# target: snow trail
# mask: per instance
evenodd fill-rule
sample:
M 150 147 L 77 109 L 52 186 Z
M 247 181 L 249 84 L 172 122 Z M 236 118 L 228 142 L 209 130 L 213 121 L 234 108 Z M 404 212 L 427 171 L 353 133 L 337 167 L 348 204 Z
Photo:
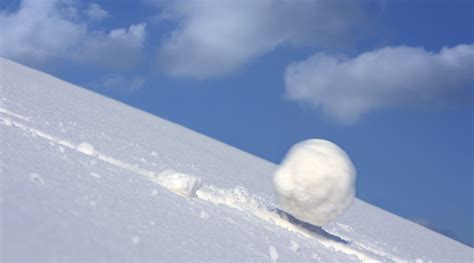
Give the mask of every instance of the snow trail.
M 9 116 L 14 117 L 20 119 L 24 121 L 30 121 L 30 119 L 29 118 L 16 113 L 14 113 L 4 108 L 1 108 L 0 106 L 0 113 L 6 114 L 7 115 L 11 115 Z
M 224 189 L 211 185 L 203 184 L 201 180 L 194 176 L 181 173 L 177 171 L 168 170 L 158 173 L 141 167 L 137 164 L 125 162 L 95 149 L 94 146 L 86 142 L 76 143 L 51 135 L 22 123 L 18 120 L 28 122 L 32 121 L 30 119 L 0 107 L 0 119 L 5 126 L 25 130 L 38 137 L 88 156 L 89 156 L 134 173 L 143 176 L 169 190 L 183 196 L 194 197 L 207 202 L 218 205 L 223 205 L 249 214 L 255 217 L 274 224 L 291 232 L 298 233 L 303 236 L 315 240 L 326 248 L 333 249 L 349 255 L 353 255 L 363 262 L 382 262 L 378 258 L 386 259 L 396 262 L 407 262 L 407 261 L 375 248 L 370 247 L 359 243 L 345 244 L 320 235 L 304 227 L 293 223 L 279 213 L 262 198 L 255 195 L 250 195 L 245 187 L 237 187 L 233 189 Z M 1 115 L 7 115 L 16 119 L 14 120 Z M 274 260 L 276 255 L 272 252 Z
M 307 238 L 314 239 L 324 246 L 356 257 L 363 262 L 381 262 L 381 261 L 363 252 L 344 244 L 321 236 L 301 226 L 296 225 L 290 222 L 265 204 L 265 201 L 261 198 L 257 196 L 251 196 L 245 188 L 239 187 L 232 189 L 223 189 L 210 185 L 204 185 L 196 192 L 197 198 L 219 205 L 224 205 L 237 210 L 249 213 L 256 217 L 268 222 L 271 222 L 278 226 L 291 232 L 298 233 Z

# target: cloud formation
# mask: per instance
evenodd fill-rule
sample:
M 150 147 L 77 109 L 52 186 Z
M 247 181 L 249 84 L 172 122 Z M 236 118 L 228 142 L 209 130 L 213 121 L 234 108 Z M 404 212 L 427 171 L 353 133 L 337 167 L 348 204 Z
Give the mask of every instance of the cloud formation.
M 364 22 L 363 9 L 360 2 L 352 1 L 327 1 L 323 0 L 309 1 L 295 1 L 273 0 L 256 1 L 250 0 L 234 1 L 193 0 L 166 2 L 162 17 L 176 21 L 178 26 L 163 42 L 159 51 L 159 63 L 163 71 L 172 76 L 202 78 L 219 76 L 231 72 L 252 59 L 281 45 L 307 45 L 323 47 L 340 43 L 350 39 L 357 32 L 356 28 Z
M 100 21 L 108 17 L 109 16 L 108 12 L 100 7 L 101 6 L 95 3 L 90 3 L 86 9 L 85 12 L 89 19 L 93 21 Z
M 21 2 L 20 9 L 13 13 L 0 13 L 0 23 L 2 27 L 0 47 L 0 54 L 8 58 L 38 62 L 57 56 L 76 43 L 85 35 L 86 29 L 85 25 L 77 24 L 67 19 L 66 14 L 61 14 L 60 9 L 56 1 L 50 0 L 40 1 L 26 0 Z
M 361 54 L 354 58 L 323 53 L 318 53 L 303 61 L 297 62 L 288 66 L 285 73 L 286 94 L 290 99 L 307 103 L 321 110 L 326 114 L 341 122 L 349 123 L 355 121 L 364 114 L 377 109 L 409 106 L 425 108 L 473 103 L 474 77 L 474 45 L 459 45 L 451 48 L 443 48 L 437 53 L 428 52 L 422 48 L 409 47 L 405 46 L 383 48 Z
M 43 64 L 55 59 L 65 58 L 77 60 L 83 62 L 102 62 L 98 65 L 114 68 L 121 68 L 133 65 L 139 57 L 145 36 L 145 24 L 133 25 L 127 29 L 123 28 L 115 29 L 109 32 L 95 31 L 90 30 L 88 23 L 97 22 L 107 17 L 108 13 L 95 3 L 81 9 L 80 2 L 63 0 L 23 0 L 18 9 L 13 12 L 0 12 L 0 22 L 2 26 L 0 48 L 0 55 L 27 64 Z
M 145 24 L 139 24 L 135 25 L 131 25 L 128 29 L 123 28 L 114 29 L 107 33 L 99 32 L 94 32 L 90 33 L 84 38 L 82 43 L 75 48 L 75 52 L 71 53 L 71 58 L 83 62 L 88 62 L 105 67 L 110 68 L 123 69 L 128 67 L 137 63 L 140 58 L 146 31 L 145 30 Z

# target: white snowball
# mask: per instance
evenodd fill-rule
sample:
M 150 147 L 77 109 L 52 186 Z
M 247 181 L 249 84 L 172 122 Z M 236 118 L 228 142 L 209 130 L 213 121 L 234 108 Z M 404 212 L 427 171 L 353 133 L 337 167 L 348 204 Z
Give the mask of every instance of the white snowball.
M 348 155 L 340 148 L 336 145 L 328 141 L 319 139 L 311 139 L 299 143 L 293 146 L 274 175 L 274 185 L 279 201 L 281 207 L 296 218 L 300 220 L 314 225 L 321 226 L 333 220 L 344 212 L 353 201 L 355 194 L 355 185 L 356 171 Z

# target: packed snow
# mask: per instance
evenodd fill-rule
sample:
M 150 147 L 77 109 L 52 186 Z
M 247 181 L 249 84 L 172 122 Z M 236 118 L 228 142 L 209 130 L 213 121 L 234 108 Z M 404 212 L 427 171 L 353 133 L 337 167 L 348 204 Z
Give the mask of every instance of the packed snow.
M 88 143 L 82 142 L 84 143 L 79 144 L 76 149 L 80 152 L 86 154 L 86 155 L 90 155 L 92 156 L 97 154 L 92 145 Z
M 279 255 L 277 249 L 273 246 L 269 246 L 269 253 L 271 260 L 271 262 L 277 262 L 277 261 L 279 257 Z
M 166 170 L 155 176 L 154 180 L 167 189 L 176 193 L 192 197 L 196 195 L 196 192 L 202 184 L 201 179 L 194 176 L 182 173 L 172 170 Z
M 299 220 L 310 223 L 317 226 L 322 226 L 340 216 L 348 207 L 353 201 L 355 194 L 355 183 L 356 171 L 349 157 L 343 150 L 333 143 L 325 140 L 317 139 L 311 139 L 299 143 L 292 147 L 274 176 L 274 184 L 278 199 L 281 207 Z
M 310 224 L 278 204 L 273 195 L 272 176 L 277 169 L 276 165 L 164 120 L 137 110 L 10 61 L 0 58 L 0 204 L 1 218 L 0 261 L 168 261 L 215 261 L 368 262 L 472 262 L 473 249 L 394 215 L 356 199 L 344 214 L 321 227 Z
M 298 243 L 296 241 L 292 240 L 291 241 L 291 247 L 290 247 L 293 252 L 298 252 L 300 248 Z

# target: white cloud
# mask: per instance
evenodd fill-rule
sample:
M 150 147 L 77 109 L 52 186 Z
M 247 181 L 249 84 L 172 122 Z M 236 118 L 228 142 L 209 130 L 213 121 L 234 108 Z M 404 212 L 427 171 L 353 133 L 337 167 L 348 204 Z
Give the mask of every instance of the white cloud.
M 162 17 L 177 20 L 178 28 L 165 38 L 159 51 L 159 62 L 162 69 L 170 75 L 202 78 L 222 75 L 230 72 L 252 59 L 281 45 L 313 45 L 322 47 L 330 45 L 335 45 L 351 38 L 355 31 L 351 30 L 361 25 L 363 18 L 361 4 L 354 1 L 330 1 L 318 0 L 312 1 L 256 0 L 227 1 L 207 0 L 173 1 L 165 7 Z
M 474 45 L 460 45 L 452 48 L 444 48 L 438 53 L 433 53 L 420 48 L 402 46 L 398 47 L 388 47 L 364 53 L 354 58 L 342 56 L 319 53 L 303 61 L 291 64 L 286 68 L 285 81 L 287 96 L 291 99 L 307 103 L 342 122 L 353 122 L 363 115 L 376 109 L 402 107 L 422 107 L 426 108 L 466 103 L 473 104 L 474 76 Z
M 19 9 L 13 12 L 0 12 L 0 22 L 2 26 L 0 46 L 0 55 L 27 64 L 43 64 L 59 58 L 74 59 L 84 62 L 100 62 L 99 65 L 115 68 L 122 68 L 133 65 L 137 60 L 140 54 L 145 36 L 145 24 L 133 25 L 126 29 L 115 29 L 108 32 L 93 31 L 89 30 L 87 21 L 93 19 L 97 21 L 108 13 L 95 4 L 90 5 L 84 12 L 81 11 L 79 2 L 68 0 L 22 0 Z M 88 19 L 81 20 L 85 15 Z
M 36 1 L 32 0 L 28 1 L 24 0 L 21 4 L 19 10 L 14 13 L 0 13 L 0 24 L 2 25 L 0 47 L 0 55 L 10 58 L 15 59 L 37 62 L 60 56 L 70 47 L 82 39 L 86 32 L 86 27 L 68 20 L 58 12 L 57 3 L 53 0 Z
M 85 14 L 88 16 L 90 20 L 95 21 L 100 21 L 108 17 L 109 15 L 107 11 L 101 8 L 98 4 L 94 3 L 90 3 L 85 11 Z
M 85 40 L 77 47 L 75 52 L 71 54 L 71 57 L 76 60 L 86 62 L 90 62 L 96 65 L 100 65 L 105 67 L 122 69 L 130 66 L 136 64 L 141 56 L 141 52 L 145 38 L 145 24 L 139 24 L 135 25 L 131 25 L 127 30 L 122 28 L 113 30 L 108 33 L 98 32 L 89 33 Z

